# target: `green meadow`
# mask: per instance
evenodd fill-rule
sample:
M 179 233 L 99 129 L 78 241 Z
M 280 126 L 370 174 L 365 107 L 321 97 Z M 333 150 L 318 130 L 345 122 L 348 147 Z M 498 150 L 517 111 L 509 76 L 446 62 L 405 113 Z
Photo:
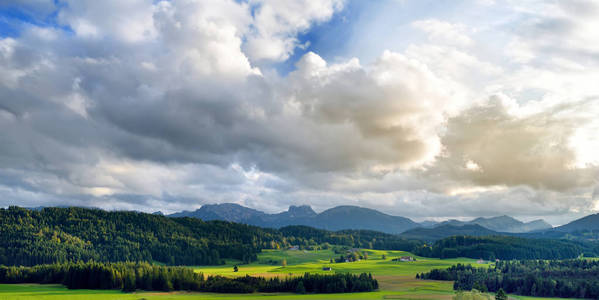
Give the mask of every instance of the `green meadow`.
M 340 256 L 331 250 L 304 251 L 300 250 L 296 251 L 287 250 L 283 251 L 271 250 L 266 250 L 260 254 L 257 262 L 243 266 L 236 261 L 227 261 L 227 265 L 215 266 L 201 266 L 195 267 L 195 271 L 210 275 L 216 274 L 226 276 L 242 276 L 248 275 L 272 276 L 301 275 L 307 272 L 324 274 L 333 272 L 370 273 L 376 276 L 386 276 L 413 277 L 418 273 L 425 272 L 435 268 L 448 267 L 456 263 L 475 264 L 477 260 L 468 258 L 446 259 L 427 258 L 415 256 L 408 252 L 400 251 L 366 250 L 369 259 L 354 262 L 330 263 L 330 259 Z M 417 260 L 412 262 L 397 262 L 391 260 L 402 256 L 413 256 Z M 281 262 L 284 258 L 288 264 L 285 268 L 279 264 L 275 265 L 267 264 L 268 260 Z M 331 267 L 333 271 L 322 271 L 324 266 Z M 239 271 L 234 273 L 233 269 L 234 265 L 238 265 Z M 477 264 L 481 266 L 488 266 L 488 264 Z M 382 259 L 384 254 L 387 259 Z
M 274 299 L 278 300 L 291 299 L 450 299 L 454 295 L 451 282 L 415 280 L 414 276 L 418 273 L 425 272 L 431 269 L 447 267 L 457 263 L 476 264 L 476 260 L 464 258 L 443 260 L 431 258 L 415 257 L 417 261 L 407 262 L 392 261 L 393 257 L 414 256 L 407 252 L 395 251 L 366 250 L 369 259 L 354 262 L 330 263 L 330 259 L 340 256 L 331 250 L 306 251 L 300 250 L 267 250 L 259 255 L 258 261 L 251 264 L 243 265 L 238 261 L 229 260 L 226 265 L 216 266 L 196 266 L 193 270 L 209 275 L 236 276 L 254 275 L 267 277 L 280 276 L 298 276 L 307 272 L 316 273 L 348 272 L 355 273 L 369 272 L 379 281 L 380 291 L 365 293 L 301 295 L 291 294 L 222 294 L 179 292 L 146 292 L 126 293 L 116 290 L 69 290 L 60 285 L 16 284 L 0 284 L 0 300 L 16 299 L 25 300 L 30 299 L 53 300 L 64 299 L 68 300 L 85 299 L 136 299 L 266 299 Z M 513 299 L 531 300 L 537 298 L 519 297 Z M 324 266 L 331 267 L 332 271 L 323 271 Z M 280 266 L 283 260 L 287 261 L 287 267 Z M 232 270 L 236 264 L 239 268 L 238 273 Z M 485 263 L 478 266 L 487 266 Z

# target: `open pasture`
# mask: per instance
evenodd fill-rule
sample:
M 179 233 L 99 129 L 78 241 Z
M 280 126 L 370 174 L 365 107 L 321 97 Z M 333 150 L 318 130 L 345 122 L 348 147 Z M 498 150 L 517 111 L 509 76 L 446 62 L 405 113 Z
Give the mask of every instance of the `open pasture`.
M 364 250 L 368 253 L 368 259 L 354 262 L 330 263 L 330 259 L 338 257 L 332 250 L 307 251 L 299 250 L 267 250 L 260 254 L 257 262 L 243 265 L 238 261 L 230 260 L 223 266 L 198 266 L 193 269 L 206 275 L 237 276 L 253 275 L 266 277 L 281 276 L 300 276 L 307 272 L 314 273 L 325 273 L 344 272 L 359 273 L 366 272 L 371 273 L 379 282 L 380 288 L 377 292 L 344 294 L 323 294 L 309 295 L 258 293 L 248 295 L 178 292 L 165 293 L 140 291 L 135 293 L 126 293 L 116 290 L 69 290 L 60 285 L 16 284 L 0 284 L 0 300 L 20 300 L 39 299 L 43 300 L 116 299 L 128 300 L 155 299 L 218 299 L 222 300 L 233 299 L 274 299 L 278 300 L 295 299 L 449 299 L 454 295 L 451 282 L 415 280 L 415 275 L 436 268 L 448 267 L 457 263 L 476 264 L 476 260 L 465 258 L 443 260 L 439 259 L 414 256 L 410 253 L 401 251 Z M 391 261 L 402 256 L 413 256 L 417 260 L 410 262 Z M 537 298 L 519 297 L 513 299 L 531 300 Z M 323 266 L 331 266 L 331 271 L 322 270 Z M 286 268 L 280 265 L 284 258 L 287 262 Z M 232 270 L 236 264 L 239 268 L 238 273 Z M 489 264 L 478 264 L 483 267 Z
M 202 293 L 176 292 L 163 293 L 157 292 L 147 292 L 123 293 L 117 290 L 69 290 L 63 286 L 59 285 L 17 284 L 12 285 L 8 284 L 0 284 L 0 300 L 32 300 L 36 299 L 47 300 L 82 300 L 86 299 L 97 300 L 103 299 L 112 300 L 125 300 L 158 299 L 162 300 L 171 299 L 181 300 L 186 299 L 221 300 L 244 299 L 252 300 L 273 299 L 279 300 L 296 299 L 310 299 L 314 300 L 337 299 L 361 299 L 365 300 L 378 299 L 414 299 L 413 296 L 419 299 L 451 299 L 452 292 L 448 291 L 434 290 L 434 295 L 426 290 L 412 291 L 381 291 L 365 293 L 337 294 L 315 294 L 311 295 L 283 294 L 264 294 L 260 293 L 250 294 L 224 294 Z M 444 285 L 440 287 L 444 290 Z
M 445 259 L 427 258 L 415 256 L 408 252 L 400 251 L 368 250 L 368 259 L 353 262 L 331 263 L 329 259 L 339 257 L 331 250 L 305 251 L 299 250 L 285 250 L 281 251 L 267 250 L 260 254 L 257 262 L 245 265 L 241 265 L 234 261 L 228 261 L 226 265 L 216 266 L 199 266 L 194 268 L 197 272 L 201 272 L 207 275 L 238 276 L 252 275 L 267 276 L 295 276 L 302 275 L 307 272 L 322 274 L 340 272 L 360 273 L 364 272 L 371 273 L 377 278 L 391 278 L 395 277 L 408 278 L 414 278 L 417 273 L 425 272 L 435 268 L 449 267 L 454 264 L 459 263 L 487 266 L 489 264 L 477 264 L 475 259 L 464 258 L 452 259 Z M 391 261 L 402 256 L 413 256 L 417 261 L 407 262 Z M 281 261 L 287 259 L 287 266 L 263 264 L 266 261 Z M 332 271 L 323 271 L 324 266 L 331 267 Z M 238 272 L 234 272 L 233 268 L 236 264 L 239 268 Z

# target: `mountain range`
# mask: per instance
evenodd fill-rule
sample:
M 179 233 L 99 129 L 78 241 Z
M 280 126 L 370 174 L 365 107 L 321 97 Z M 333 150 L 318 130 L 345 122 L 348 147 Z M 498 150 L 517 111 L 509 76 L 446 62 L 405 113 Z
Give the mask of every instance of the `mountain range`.
M 488 229 L 499 232 L 516 233 L 520 233 L 551 229 L 552 227 L 550 224 L 541 219 L 532 221 L 526 223 L 505 215 L 501 216 L 487 218 L 481 217 L 468 221 L 450 220 L 428 226 L 429 227 L 435 227 L 443 225 L 452 225 L 457 226 L 472 225 L 476 224 Z
M 290 206 L 288 210 L 280 213 L 271 214 L 232 203 L 205 205 L 194 211 L 186 211 L 165 215 L 172 218 L 181 217 L 191 217 L 201 219 L 205 221 L 216 220 L 247 224 L 270 228 L 279 228 L 291 225 L 301 225 L 334 231 L 350 229 L 378 231 L 393 234 L 399 234 L 405 238 L 432 241 L 455 235 L 483 236 L 496 235 L 509 235 L 530 238 L 568 239 L 580 241 L 599 241 L 599 214 L 588 215 L 561 226 L 554 227 L 542 220 L 537 220 L 525 223 L 508 216 L 500 216 L 487 218 L 481 217 L 468 221 L 450 220 L 439 222 L 429 220 L 418 223 L 404 217 L 390 215 L 371 209 L 354 206 L 339 206 L 317 213 L 309 206 Z M 45 207 L 29 207 L 29 210 L 40 211 Z M 154 215 L 164 215 L 161 211 L 156 211 Z
M 599 230 L 599 213 L 590 215 L 584 217 L 573 221 L 567 224 L 554 228 L 554 231 L 563 232 L 586 231 L 595 231 Z
M 372 209 L 354 206 L 339 206 L 317 213 L 309 206 L 290 206 L 288 210 L 280 213 L 270 214 L 257 210 L 232 203 L 208 204 L 194 211 L 185 211 L 168 215 L 170 217 L 192 217 L 204 220 L 221 220 L 248 224 L 263 227 L 278 228 L 290 225 L 304 225 L 329 230 L 358 229 L 372 230 L 395 234 L 402 233 L 414 228 L 430 229 L 441 228 L 440 232 L 477 232 L 486 230 L 490 234 L 500 232 L 519 233 L 551 229 L 551 225 L 542 220 L 537 220 L 526 223 L 508 216 L 502 216 L 487 218 L 479 218 L 469 221 L 448 220 L 443 222 L 427 221 L 420 223 L 415 222 L 408 218 L 399 216 L 394 216 Z M 446 228 L 449 225 L 453 227 Z
M 205 220 L 221 220 L 248 224 L 263 227 L 278 228 L 290 225 L 305 225 L 328 230 L 359 229 L 372 230 L 390 233 L 400 233 L 412 228 L 419 227 L 419 224 L 405 217 L 393 216 L 371 209 L 354 206 L 339 206 L 317 213 L 309 206 L 290 206 L 288 210 L 277 214 L 269 214 L 233 203 L 205 205 L 195 211 L 186 211 L 169 215 L 169 217 L 193 217 Z
M 595 241 L 599 240 L 599 214 L 593 214 L 573 221 L 564 225 L 552 228 L 544 221 L 538 220 L 527 223 L 523 223 L 510 217 L 504 216 L 489 218 L 478 218 L 468 222 L 464 222 L 455 220 L 451 220 L 422 227 L 414 228 L 401 233 L 402 237 L 419 240 L 433 242 L 437 240 L 456 235 L 475 236 L 507 235 L 531 238 L 565 239 L 581 241 Z M 527 232 L 515 232 L 514 229 L 531 230 Z

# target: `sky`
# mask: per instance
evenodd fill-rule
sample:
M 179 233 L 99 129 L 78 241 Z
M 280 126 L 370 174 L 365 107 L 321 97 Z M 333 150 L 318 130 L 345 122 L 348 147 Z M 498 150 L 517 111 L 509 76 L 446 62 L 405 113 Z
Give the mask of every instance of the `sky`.
M 204 204 L 231 202 L 272 213 L 286 210 L 288 206 L 308 204 L 318 212 L 339 205 L 358 205 L 417 220 L 467 219 L 482 216 L 510 215 L 525 221 L 542 218 L 556 226 L 599 210 L 599 3 L 595 1 L 508 1 L 308 0 L 288 1 L 266 0 L 130 0 L 2 0 L 0 4 L 0 206 L 91 206 L 105 209 L 172 212 L 197 209 Z

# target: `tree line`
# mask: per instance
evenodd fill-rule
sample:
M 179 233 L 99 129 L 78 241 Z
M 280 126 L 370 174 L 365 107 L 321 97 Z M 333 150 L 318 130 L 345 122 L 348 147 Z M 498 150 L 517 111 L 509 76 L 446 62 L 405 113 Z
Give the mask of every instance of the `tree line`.
M 37 211 L 12 206 L 7 209 L 0 208 L 0 264 L 32 266 L 34 265 L 86 261 L 112 262 L 125 261 L 155 261 L 170 265 L 214 265 L 224 263 L 224 258 L 237 259 L 245 263 L 255 261 L 262 249 L 282 249 L 295 245 L 305 248 L 317 248 L 328 247 L 332 244 L 379 249 L 403 250 L 409 251 L 422 243 L 406 240 L 397 236 L 371 231 L 347 231 L 333 232 L 302 226 L 289 226 L 279 230 L 221 221 L 212 221 L 206 222 L 193 218 L 174 218 L 137 212 L 115 211 L 110 212 L 98 209 L 76 208 L 47 208 Z
M 344 230 L 335 232 L 303 226 L 288 226 L 277 230 L 221 221 L 204 221 L 193 218 L 173 218 L 136 212 L 117 211 L 110 212 L 98 209 L 74 208 L 47 208 L 37 211 L 16 207 L 0 210 L 0 264 L 30 266 L 34 265 L 84 261 L 114 262 L 123 261 L 155 261 L 170 265 L 214 265 L 224 263 L 224 258 L 241 260 L 244 264 L 254 261 L 263 249 L 284 249 L 294 245 L 302 249 L 324 249 L 337 245 L 355 248 L 409 251 L 421 256 L 445 258 L 464 257 L 489 259 L 563 259 L 576 257 L 582 253 L 593 256 L 599 253 L 597 245 L 588 242 L 548 239 L 531 239 L 508 236 L 488 236 L 484 237 L 456 236 L 440 240 L 431 246 L 420 241 L 407 239 L 394 235 L 368 230 Z
M 427 273 L 418 274 L 416 278 L 436 280 L 454 280 L 454 290 L 470 290 L 474 289 L 486 292 L 496 292 L 501 289 L 508 293 L 512 293 L 527 296 L 575 298 L 584 298 L 599 299 L 599 261 L 583 259 L 571 259 L 569 260 L 529 260 L 501 261 L 488 268 L 479 268 L 468 265 L 458 264 L 446 269 L 434 269 Z
M 307 246 L 311 244 L 315 244 L 319 245 L 326 244 L 349 246 L 353 248 L 364 248 L 382 250 L 395 250 L 410 251 L 423 245 L 422 241 L 403 238 L 397 235 L 390 234 L 369 230 L 342 230 L 334 232 L 300 225 L 281 227 L 280 230 L 281 233 L 290 244 L 301 246 Z
M 134 212 L 110 212 L 97 209 L 71 208 L 45 208 L 39 212 L 11 206 L 7 209 L 0 209 L 0 264 L 9 265 L 32 265 L 58 263 L 74 261 L 157 261 L 171 265 L 194 265 L 221 264 L 224 258 L 233 258 L 248 262 L 254 260 L 261 249 L 271 241 L 279 239 L 279 233 L 250 226 L 225 222 L 205 222 L 193 219 L 179 219 Z
M 307 273 L 300 277 L 270 278 L 244 276 L 246 277 L 230 278 L 219 276 L 210 276 L 206 277 L 202 274 L 194 272 L 191 268 L 183 267 L 160 266 L 137 262 L 104 263 L 96 262 L 77 263 L 70 263 L 32 266 L 32 267 L 0 266 L 0 283 L 62 283 L 70 289 L 120 289 L 127 292 L 139 289 L 165 291 L 181 290 L 226 293 L 281 292 L 312 293 L 339 293 L 372 291 L 378 288 L 378 282 L 369 274 L 363 273 L 359 275 L 351 274 L 340 274 L 324 275 Z
M 596 254 L 597 249 L 595 244 L 587 243 L 576 241 L 549 239 L 531 239 L 509 236 L 483 236 L 479 237 L 471 236 L 453 236 L 444 239 L 438 240 L 433 246 L 425 245 L 415 248 L 413 252 L 418 255 L 428 257 L 451 258 L 461 257 L 480 258 L 488 260 L 492 260 L 499 259 L 503 260 L 520 259 L 564 259 L 575 258 L 584 253 L 589 253 Z

